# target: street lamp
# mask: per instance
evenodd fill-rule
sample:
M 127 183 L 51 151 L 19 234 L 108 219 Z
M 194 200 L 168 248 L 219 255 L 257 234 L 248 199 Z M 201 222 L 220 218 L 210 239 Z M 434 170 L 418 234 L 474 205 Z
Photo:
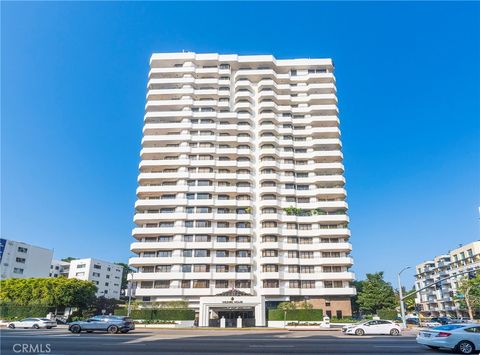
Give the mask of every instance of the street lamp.
M 401 316 L 404 329 L 406 327 L 405 309 L 404 305 L 402 288 L 400 276 L 404 271 L 411 268 L 412 267 L 408 266 L 404 268 L 397 274 L 398 281 L 399 293 Z

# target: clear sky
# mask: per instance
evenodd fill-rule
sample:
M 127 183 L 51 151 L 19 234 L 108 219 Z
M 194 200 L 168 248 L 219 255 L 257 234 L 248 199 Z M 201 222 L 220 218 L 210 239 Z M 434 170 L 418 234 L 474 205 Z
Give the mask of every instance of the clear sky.
M 396 272 L 464 243 L 479 240 L 480 154 L 480 3 L 415 2 L 395 3 L 286 3 L 152 3 L 69 3 L 1 3 L 1 189 L 1 235 L 5 237 L 55 249 L 55 257 L 96 257 L 112 261 L 126 261 L 130 255 L 131 234 L 149 58 L 152 52 L 191 51 L 248 54 L 272 54 L 278 58 L 331 57 L 335 63 L 351 222 L 354 264 L 358 279 L 367 273 L 384 270 L 389 281 L 394 281 Z M 405 283 L 412 283 L 412 274 L 405 273 Z

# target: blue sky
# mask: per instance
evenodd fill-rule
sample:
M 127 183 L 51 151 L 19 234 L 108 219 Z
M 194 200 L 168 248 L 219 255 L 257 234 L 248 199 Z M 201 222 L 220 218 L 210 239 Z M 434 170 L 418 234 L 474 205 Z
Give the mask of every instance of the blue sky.
M 149 57 L 152 52 L 182 51 L 252 54 L 272 54 L 279 58 L 314 57 L 332 57 L 335 62 L 353 244 L 354 270 L 361 279 L 365 273 L 384 270 L 388 280 L 393 281 L 398 270 L 465 243 L 479 239 L 480 153 L 480 4 L 443 2 L 369 3 L 271 3 L 132 3 L 93 2 L 83 3 L 1 3 L 1 181 L 2 195 L 1 236 L 55 249 L 55 257 L 96 257 L 114 261 L 126 261 L 130 255 L 131 233 Z M 405 278 L 407 284 L 414 279 L 407 271 Z

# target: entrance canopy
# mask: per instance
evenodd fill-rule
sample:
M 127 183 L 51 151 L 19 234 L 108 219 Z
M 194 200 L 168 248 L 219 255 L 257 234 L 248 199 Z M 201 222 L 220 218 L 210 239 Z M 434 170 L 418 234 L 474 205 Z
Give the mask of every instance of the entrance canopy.
M 199 326 L 208 326 L 212 311 L 236 310 L 245 309 L 250 309 L 254 310 L 255 322 L 255 326 L 265 326 L 265 312 L 264 308 L 265 302 L 263 296 L 242 295 L 238 296 L 236 292 L 245 293 L 237 290 L 230 290 L 219 295 L 211 297 L 200 297 L 199 314 Z

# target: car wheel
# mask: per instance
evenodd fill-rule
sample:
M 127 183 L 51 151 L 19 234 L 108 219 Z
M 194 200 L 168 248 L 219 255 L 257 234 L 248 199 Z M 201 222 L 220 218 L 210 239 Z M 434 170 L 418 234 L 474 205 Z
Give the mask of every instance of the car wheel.
M 51 329 L 52 327 L 51 326 L 47 326 L 46 329 Z
M 39 329 L 40 328 L 38 324 L 34 324 L 33 327 L 35 329 Z
M 359 336 L 363 336 L 365 333 L 366 332 L 362 329 L 359 329 L 355 330 L 355 335 Z
M 456 351 L 459 353 L 464 354 L 472 354 L 475 350 L 475 346 L 470 342 L 465 340 L 460 342 L 459 342 L 456 347 Z
M 75 325 L 71 326 L 69 330 L 73 333 L 80 333 L 81 331 L 81 327 L 78 325 Z
M 15 325 L 14 324 L 10 324 L 9 323 L 8 328 L 13 329 L 15 329 Z
M 400 333 L 398 329 L 394 328 L 390 330 L 390 335 L 393 336 L 398 336 Z
M 119 330 L 117 326 L 113 325 L 112 325 L 107 328 L 107 332 L 111 334 L 116 334 Z

